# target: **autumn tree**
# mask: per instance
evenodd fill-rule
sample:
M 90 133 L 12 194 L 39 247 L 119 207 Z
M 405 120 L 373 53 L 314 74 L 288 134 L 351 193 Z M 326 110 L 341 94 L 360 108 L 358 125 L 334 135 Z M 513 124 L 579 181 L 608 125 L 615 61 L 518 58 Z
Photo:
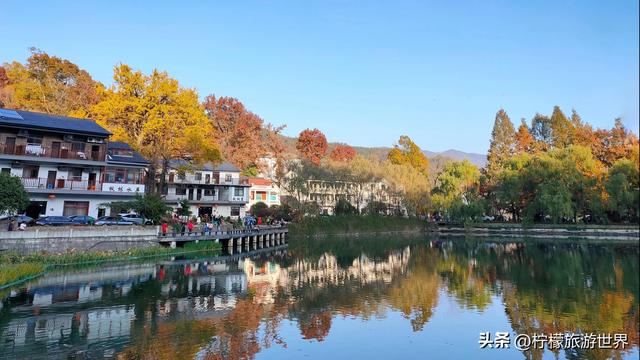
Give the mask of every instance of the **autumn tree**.
M 489 150 L 487 158 L 488 162 L 487 166 L 489 174 L 498 174 L 504 162 L 514 154 L 516 145 L 515 132 L 513 125 L 506 112 L 501 108 L 497 113 L 495 118 Z
M 392 164 L 401 165 L 410 165 L 424 175 L 428 177 L 429 164 L 429 160 L 417 144 L 416 144 L 408 136 L 404 135 L 399 138 L 398 142 L 389 152 L 387 158 Z
M 139 71 L 135 71 L 125 64 L 120 64 L 114 68 L 114 84 L 103 92 L 101 101 L 90 108 L 90 116 L 113 133 L 112 139 L 126 142 L 150 160 L 151 174 L 149 178 L 153 181 L 155 173 L 162 173 L 160 188 L 164 187 L 165 177 L 170 159 L 183 159 L 196 164 L 209 161 L 218 162 L 221 158 L 212 127 L 198 101 L 198 96 L 195 90 L 180 87 L 179 83 L 165 72 L 154 70 L 148 76 Z
M 348 145 L 344 144 L 337 144 L 331 152 L 329 156 L 331 160 L 336 161 L 348 162 L 354 159 L 356 155 L 355 149 Z
M 257 115 L 246 109 L 244 105 L 238 99 L 230 97 L 221 97 L 217 98 L 213 95 L 208 95 L 203 104 L 208 118 L 212 125 L 224 159 L 243 169 L 257 166 L 259 158 L 268 155 L 278 156 L 282 153 L 283 147 L 281 139 L 277 136 L 283 127 L 275 127 L 266 123 Z
M 100 91 L 103 86 L 99 83 L 93 80 L 89 73 L 68 60 L 53 56 L 31 47 L 31 55 L 24 64 L 17 62 L 4 64 L 0 84 L 0 100 L 6 107 L 41 112 L 74 116 L 85 116 L 90 107 L 98 102 Z
M 319 165 L 322 158 L 325 156 L 328 149 L 328 144 L 325 135 L 320 130 L 316 129 L 311 130 L 307 129 L 300 133 L 297 141 L 296 148 L 302 156 L 310 161 L 314 164 Z
M 536 113 L 531 123 L 531 133 L 535 140 L 534 146 L 536 151 L 545 151 L 549 149 L 552 145 L 553 141 L 552 136 L 552 132 L 551 121 L 549 117 Z
M 518 130 L 515 135 L 516 145 L 516 151 L 519 153 L 524 153 L 522 152 L 530 153 L 533 151 L 534 139 L 530 132 L 525 119 L 521 119 L 521 124 L 518 128 Z

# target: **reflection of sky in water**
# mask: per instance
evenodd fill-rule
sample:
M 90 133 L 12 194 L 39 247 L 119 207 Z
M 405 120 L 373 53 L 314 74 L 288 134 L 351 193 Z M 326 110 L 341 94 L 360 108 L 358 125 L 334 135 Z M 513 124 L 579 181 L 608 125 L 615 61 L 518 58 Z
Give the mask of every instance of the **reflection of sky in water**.
M 3 301 L 0 311 L 0 353 L 7 358 L 34 358 L 84 356 L 93 358 L 131 356 L 205 358 L 209 355 L 220 355 L 224 358 L 253 357 L 270 359 L 295 358 L 406 358 L 420 356 L 434 358 L 522 358 L 523 354 L 515 349 L 478 349 L 479 332 L 507 331 L 513 335 L 524 326 L 541 326 L 559 319 L 557 312 L 536 307 L 537 302 L 571 308 L 560 316 L 589 325 L 600 319 L 589 306 L 603 299 L 610 308 L 600 316 L 607 319 L 628 318 L 629 330 L 637 332 L 638 301 L 637 246 L 621 251 L 603 247 L 553 247 L 520 244 L 476 243 L 469 246 L 444 242 L 431 242 L 426 245 L 411 245 L 366 255 L 348 256 L 324 252 L 303 258 L 284 253 L 262 255 L 259 259 L 237 259 L 213 263 L 201 260 L 162 261 L 157 264 L 133 264 L 93 268 L 50 274 L 13 293 Z M 623 356 L 637 359 L 637 347 Z M 541 358 L 554 358 L 554 354 L 546 350 Z M 556 278 L 548 278 L 547 270 L 554 272 Z

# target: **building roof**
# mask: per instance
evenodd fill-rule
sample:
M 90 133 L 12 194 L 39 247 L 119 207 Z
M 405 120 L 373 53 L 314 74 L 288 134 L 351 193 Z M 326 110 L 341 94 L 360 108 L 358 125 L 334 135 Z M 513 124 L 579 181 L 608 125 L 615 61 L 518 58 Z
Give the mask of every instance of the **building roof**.
M 270 186 L 272 183 L 272 181 L 268 179 L 260 178 L 248 178 L 248 181 L 250 185 L 255 185 Z
M 23 128 L 54 131 L 58 132 L 71 133 L 90 135 L 106 137 L 112 134 L 92 120 L 68 117 L 21 110 L 4 109 L 0 108 L 0 125 Z
M 232 164 L 227 162 L 224 162 L 218 165 L 208 162 L 198 166 L 194 166 L 195 170 L 208 171 L 234 172 L 241 172 L 241 170 Z M 176 169 L 182 167 L 194 165 L 183 159 L 173 159 L 169 161 L 169 167 Z
M 150 163 L 143 156 L 134 150 L 127 144 L 123 142 L 111 141 L 107 145 L 107 162 L 110 163 L 114 162 L 121 163 L 127 163 L 141 165 L 147 165 Z M 117 155 L 113 154 L 115 149 L 120 149 L 129 150 L 132 152 L 132 156 L 125 156 Z

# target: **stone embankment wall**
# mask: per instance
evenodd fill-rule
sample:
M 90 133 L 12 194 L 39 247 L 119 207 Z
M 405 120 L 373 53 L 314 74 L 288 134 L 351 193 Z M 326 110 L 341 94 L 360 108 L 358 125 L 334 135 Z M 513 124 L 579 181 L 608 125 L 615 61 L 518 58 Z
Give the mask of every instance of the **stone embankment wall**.
M 92 227 L 31 227 L 24 231 L 0 231 L 0 250 L 12 250 L 24 254 L 39 252 L 61 253 L 72 251 L 124 250 L 131 248 L 158 246 L 157 239 L 158 228 L 154 226 Z
M 548 228 L 498 227 L 472 227 L 440 226 L 434 231 L 441 235 L 461 236 L 465 235 L 493 237 L 530 238 L 550 238 L 569 239 L 578 238 L 582 239 L 635 240 L 639 240 L 640 232 L 638 228 L 619 229 L 613 228 L 596 228 L 574 229 Z

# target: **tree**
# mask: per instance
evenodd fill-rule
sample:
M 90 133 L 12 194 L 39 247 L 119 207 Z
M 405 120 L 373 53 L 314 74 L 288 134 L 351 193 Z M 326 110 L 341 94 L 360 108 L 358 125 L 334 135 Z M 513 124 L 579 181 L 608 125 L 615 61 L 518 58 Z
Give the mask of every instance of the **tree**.
M 350 161 L 354 159 L 356 155 L 356 151 L 351 146 L 344 144 L 339 144 L 330 152 L 330 159 L 334 161 L 339 161 L 346 162 Z
M 75 116 L 84 116 L 91 106 L 98 102 L 100 91 L 103 86 L 99 83 L 93 80 L 89 74 L 70 61 L 55 56 L 51 56 L 35 48 L 31 48 L 31 55 L 27 60 L 26 64 L 15 62 L 4 65 L 4 74 L 2 82 L 5 85 L 0 84 L 0 99 L 6 107 L 56 114 Z
M 473 203 L 474 210 L 477 206 L 477 199 L 479 190 L 480 174 L 480 170 L 474 165 L 467 160 L 463 161 L 453 161 L 446 164 L 443 172 L 438 175 L 436 185 L 432 191 L 433 202 L 438 210 L 446 214 L 452 214 L 453 209 L 457 209 L 457 214 L 465 218 L 468 213 L 466 207 Z
M 249 211 L 253 216 L 258 217 L 266 217 L 270 215 L 270 209 L 268 205 L 266 203 L 262 202 L 257 202 L 251 206 Z
M 0 214 L 12 215 L 24 211 L 29 204 L 29 197 L 22 184 L 20 178 L 1 171 L 0 176 Z
M 516 151 L 520 153 L 524 152 L 529 153 L 533 152 L 534 148 L 534 139 L 530 132 L 525 120 L 526 119 L 522 119 L 521 124 L 518 129 L 515 135 L 516 145 Z
M 310 160 L 314 165 L 319 165 L 322 158 L 325 156 L 328 149 L 328 144 L 325 135 L 320 130 L 316 129 L 311 130 L 307 129 L 300 133 L 297 141 L 296 148 L 304 158 Z
M 186 199 L 184 199 L 179 201 L 179 206 L 176 210 L 176 214 L 179 216 L 190 216 L 191 214 L 189 201 Z
M 514 128 L 506 112 L 501 108 L 497 113 L 495 118 L 489 150 L 487 158 L 488 162 L 487 166 L 488 174 L 493 175 L 499 173 L 505 161 L 511 157 L 515 152 L 516 145 L 515 132 Z
M 550 120 L 551 133 L 552 139 L 552 145 L 556 148 L 563 148 L 568 146 L 573 143 L 574 131 L 573 124 L 567 118 L 558 106 L 555 106 L 552 113 Z
M 148 220 L 150 220 L 157 224 L 171 211 L 171 209 L 158 194 L 146 193 L 142 195 L 137 194 L 133 200 L 127 201 L 109 203 L 108 205 L 113 209 L 118 209 L 124 211 L 133 211 Z
M 284 127 L 275 127 L 266 123 L 257 115 L 249 111 L 238 99 L 230 97 L 221 97 L 217 98 L 213 95 L 208 95 L 203 104 L 207 116 L 212 125 L 223 156 L 228 161 L 243 169 L 257 162 L 259 158 L 269 154 L 279 155 L 282 145 L 282 140 L 277 136 Z
M 419 147 L 407 136 L 403 135 L 399 139 L 398 143 L 389 151 L 387 158 L 392 164 L 401 165 L 408 164 L 424 175 L 428 177 L 429 160 Z
M 347 215 L 356 214 L 359 212 L 358 211 L 350 202 L 343 198 L 339 198 L 334 208 L 334 214 L 337 215 Z
M 164 189 L 169 159 L 183 159 L 194 163 L 217 162 L 221 160 L 220 151 L 215 141 L 215 134 L 211 125 L 198 101 L 198 94 L 193 90 L 180 87 L 179 83 L 165 72 L 154 70 L 148 76 L 139 71 L 135 71 L 125 64 L 120 64 L 114 68 L 114 84 L 103 92 L 103 100 L 91 107 L 90 116 L 113 133 L 112 139 L 126 142 L 150 160 L 150 181 L 155 181 L 155 174 L 161 173 L 160 189 Z
M 534 146 L 536 151 L 545 151 L 549 149 L 552 145 L 553 141 L 552 136 L 552 132 L 551 121 L 549 117 L 536 113 L 531 123 L 531 133 L 535 140 Z
M 627 159 L 621 159 L 614 164 L 609 171 L 605 185 L 608 196 L 607 207 L 613 213 L 617 220 L 625 220 L 638 221 L 638 217 L 640 213 L 639 206 L 640 202 L 639 177 L 638 163 Z

